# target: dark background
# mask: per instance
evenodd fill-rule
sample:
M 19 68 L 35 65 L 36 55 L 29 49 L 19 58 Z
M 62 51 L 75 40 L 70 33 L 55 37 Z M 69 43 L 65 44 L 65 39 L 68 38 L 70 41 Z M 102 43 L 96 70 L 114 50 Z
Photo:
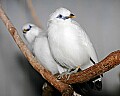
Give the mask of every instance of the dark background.
M 86 32 L 89 36 L 97 52 L 99 60 L 101 60 L 111 52 L 120 49 L 120 0 L 33 0 L 33 5 L 40 20 L 45 30 L 47 27 L 47 21 L 49 17 L 50 14 L 60 7 L 64 7 L 72 11 L 76 16 L 75 20 L 86 30 Z M 14 42 L 3 23 L 0 20 L 0 96 L 41 96 L 42 91 L 42 85 L 44 81 L 44 79 L 33 69 Z M 23 38 L 21 29 L 24 24 L 29 22 L 33 23 L 33 19 L 32 18 L 26 2 L 26 0 L 0 0 L 4 9 L 6 12 L 8 16 L 17 29 L 21 37 Z M 120 96 L 120 66 L 117 66 L 117 67 L 104 74 L 103 81 L 103 91 L 95 93 L 96 94 L 92 96 Z M 27 43 L 25 40 L 24 41 Z

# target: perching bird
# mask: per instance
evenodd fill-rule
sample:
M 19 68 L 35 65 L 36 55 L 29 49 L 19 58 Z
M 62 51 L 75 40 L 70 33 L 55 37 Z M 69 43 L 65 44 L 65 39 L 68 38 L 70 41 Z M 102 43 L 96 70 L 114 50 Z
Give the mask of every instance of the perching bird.
M 33 52 L 37 58 L 45 68 L 46 68 L 54 74 L 58 73 L 58 70 L 57 65 L 58 65 L 54 60 L 50 52 L 48 43 L 47 36 L 45 32 L 41 32 L 43 31 L 35 25 L 33 24 L 27 23 L 29 24 L 25 24 L 22 29 L 23 30 L 23 34 L 26 40 L 27 40 L 30 45 L 31 43 L 32 49 L 33 47 Z
M 78 23 L 71 19 L 75 17 L 75 15 L 73 14 L 68 10 L 64 8 L 58 8 L 54 13 L 50 15 L 50 18 L 48 22 L 48 40 L 50 48 L 53 58 L 57 61 L 59 65 L 67 69 L 68 71 L 68 72 L 72 69 L 76 69 L 81 68 L 79 69 L 83 70 L 93 65 L 93 64 L 98 62 L 97 58 L 96 53 L 91 42 L 89 38 L 85 32 L 80 26 Z M 96 83 L 96 87 L 97 85 L 98 89 L 101 89 L 102 87 L 101 78 L 98 79 L 92 82 Z M 73 71 L 76 72 L 76 71 L 77 70 Z

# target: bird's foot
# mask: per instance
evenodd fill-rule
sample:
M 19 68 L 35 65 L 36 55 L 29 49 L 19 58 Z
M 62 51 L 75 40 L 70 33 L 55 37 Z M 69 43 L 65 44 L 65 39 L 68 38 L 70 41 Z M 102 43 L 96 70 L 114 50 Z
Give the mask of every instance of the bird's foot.
M 77 73 L 79 71 L 80 67 L 81 66 L 77 66 L 74 70 L 70 70 L 70 74 Z
M 67 81 L 70 77 L 71 73 L 69 71 L 65 71 L 67 72 L 64 72 L 57 76 L 57 80 L 58 78 L 59 80 L 63 78 L 65 76 L 67 79 Z
M 71 74 L 78 72 L 78 71 L 80 68 L 80 66 L 78 66 L 74 69 L 69 69 L 65 72 L 64 72 L 56 77 L 58 78 L 56 79 L 60 79 L 59 80 L 65 76 L 67 79 L 68 81 L 69 79 Z

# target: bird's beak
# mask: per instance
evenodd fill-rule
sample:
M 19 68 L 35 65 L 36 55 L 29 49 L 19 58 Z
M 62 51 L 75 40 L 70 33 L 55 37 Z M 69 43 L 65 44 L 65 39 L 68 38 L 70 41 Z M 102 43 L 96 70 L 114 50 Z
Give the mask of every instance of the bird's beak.
M 67 17 L 70 18 L 74 18 L 77 17 L 73 14 L 71 14 Z
M 26 34 L 27 32 L 26 28 L 25 30 L 24 28 L 23 33 Z

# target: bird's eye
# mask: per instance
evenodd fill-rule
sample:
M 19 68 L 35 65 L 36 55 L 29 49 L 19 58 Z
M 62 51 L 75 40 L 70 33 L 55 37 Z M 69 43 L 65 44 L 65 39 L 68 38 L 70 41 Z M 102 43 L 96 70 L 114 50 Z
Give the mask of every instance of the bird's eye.
M 63 17 L 60 13 L 57 17 L 58 18 L 62 18 Z
M 33 28 L 31 27 L 33 26 L 29 25 L 29 29 Z
M 70 16 L 74 17 L 75 15 L 71 13 Z

